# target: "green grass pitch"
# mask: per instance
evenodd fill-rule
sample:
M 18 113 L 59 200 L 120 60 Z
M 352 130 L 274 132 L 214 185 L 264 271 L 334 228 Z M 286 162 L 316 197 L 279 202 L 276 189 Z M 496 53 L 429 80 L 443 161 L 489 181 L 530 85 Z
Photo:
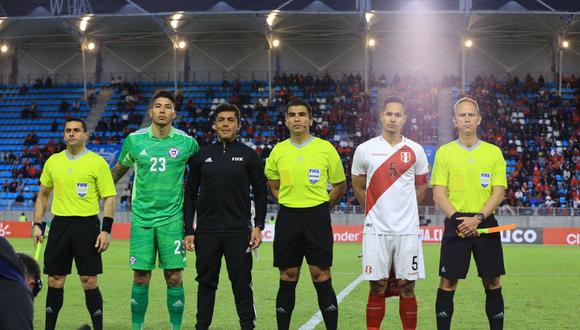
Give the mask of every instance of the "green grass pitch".
M 505 258 L 508 275 L 502 279 L 506 311 L 505 329 L 578 329 L 580 325 L 580 249 L 576 247 L 504 245 Z M 105 329 L 130 329 L 130 308 L 129 304 L 132 275 L 127 263 L 128 253 L 128 241 L 115 240 L 104 255 L 104 274 L 99 277 L 99 285 L 103 293 Z M 272 265 L 272 244 L 265 243 L 260 249 L 259 260 L 254 260 L 253 280 L 257 314 L 257 329 L 275 329 L 275 300 L 278 284 L 278 272 Z M 452 325 L 454 329 L 488 329 L 484 308 L 484 293 L 473 262 L 468 279 L 460 282 L 455 298 L 455 311 Z M 427 278 L 418 282 L 416 287 L 419 309 L 418 329 L 435 329 L 434 305 L 438 281 L 437 270 L 439 245 L 424 245 Z M 78 276 L 74 274 L 66 279 L 64 305 L 59 316 L 57 329 L 75 329 L 82 324 L 90 322 Z M 333 282 L 337 295 L 360 275 L 360 244 L 335 244 L 333 275 Z M 364 329 L 368 285 L 363 280 L 341 303 L 339 309 L 339 329 Z M 239 329 L 231 288 L 224 263 L 222 269 L 218 291 L 212 329 Z M 144 329 L 168 329 L 168 315 L 165 304 L 165 287 L 162 272 L 155 269 L 150 289 L 150 300 Z M 297 298 L 291 328 L 297 329 L 309 320 L 318 309 L 315 291 L 305 266 L 297 290 Z M 191 252 L 188 256 L 189 267 L 184 272 L 186 302 L 183 329 L 194 329 L 196 305 L 196 288 L 194 262 L 195 255 Z M 387 311 L 381 329 L 401 329 L 398 313 L 398 301 L 391 299 L 387 303 Z M 46 284 L 35 303 L 35 328 L 43 329 Z M 33 255 L 32 239 L 10 239 L 16 250 Z M 322 322 L 316 329 L 324 329 Z

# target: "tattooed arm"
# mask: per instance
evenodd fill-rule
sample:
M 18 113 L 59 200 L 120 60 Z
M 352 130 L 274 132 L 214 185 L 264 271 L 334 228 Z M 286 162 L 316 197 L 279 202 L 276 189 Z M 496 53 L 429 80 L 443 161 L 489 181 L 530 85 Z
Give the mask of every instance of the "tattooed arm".
M 116 183 L 120 180 L 129 169 L 129 167 L 126 167 L 117 162 L 113 168 L 111 170 L 113 181 Z

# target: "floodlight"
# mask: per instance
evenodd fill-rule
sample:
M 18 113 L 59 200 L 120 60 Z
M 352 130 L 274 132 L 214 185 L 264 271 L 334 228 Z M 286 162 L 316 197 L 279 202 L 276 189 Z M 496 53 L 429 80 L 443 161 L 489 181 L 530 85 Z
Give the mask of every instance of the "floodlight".
M 87 45 L 87 49 L 90 50 L 94 50 L 95 48 L 95 43 L 93 42 L 88 42 Z
M 368 40 L 368 45 L 369 47 L 373 47 L 377 44 L 376 43 L 375 39 L 371 38 L 369 39 Z
M 177 29 L 180 20 L 183 16 L 183 14 L 181 13 L 176 13 L 171 17 L 170 24 L 173 29 Z
M 186 48 L 187 44 L 185 41 L 181 40 L 178 43 L 178 47 L 179 49 L 183 49 Z
M 0 45 L 0 50 L 3 54 L 4 53 L 8 52 L 8 45 L 4 44 L 1 47 Z
M 279 47 L 280 43 L 280 40 L 278 39 L 273 39 L 272 44 L 273 47 L 275 48 Z
M 470 48 L 473 46 L 473 41 L 470 39 L 466 39 L 464 43 L 465 47 Z
M 89 16 L 85 16 L 83 17 L 82 17 L 79 28 L 82 32 L 85 32 L 86 30 L 88 25 L 88 21 L 89 21 L 91 17 Z
M 272 27 L 278 12 L 276 11 L 274 11 L 267 15 L 266 19 L 266 23 L 267 23 L 269 27 Z
M 370 24 L 371 21 L 374 16 L 374 13 L 370 12 L 366 12 L 368 13 L 365 13 L 365 17 L 367 24 Z
M 564 48 L 568 48 L 569 46 L 569 42 L 565 40 L 563 41 L 562 42 L 562 47 Z

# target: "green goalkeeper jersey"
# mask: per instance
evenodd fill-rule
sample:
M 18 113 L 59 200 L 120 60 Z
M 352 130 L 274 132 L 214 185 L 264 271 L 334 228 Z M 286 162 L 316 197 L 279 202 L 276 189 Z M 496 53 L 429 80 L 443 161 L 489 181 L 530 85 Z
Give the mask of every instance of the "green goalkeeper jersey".
M 183 131 L 173 128 L 167 137 L 161 139 L 153 136 L 150 126 L 136 131 L 128 135 L 122 147 L 119 157 L 120 164 L 127 167 L 134 167 L 135 173 L 132 194 L 132 225 L 143 227 L 155 227 L 165 225 L 173 221 L 182 222 L 183 216 L 182 210 L 183 204 L 183 180 L 185 168 L 189 158 L 199 150 L 197 141 Z

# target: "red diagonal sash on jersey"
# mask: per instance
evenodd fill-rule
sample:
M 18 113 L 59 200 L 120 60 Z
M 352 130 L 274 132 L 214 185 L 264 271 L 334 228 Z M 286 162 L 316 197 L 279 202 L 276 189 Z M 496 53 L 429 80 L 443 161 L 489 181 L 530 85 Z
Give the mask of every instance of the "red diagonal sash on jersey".
M 408 170 L 412 167 L 416 160 L 416 156 L 412 149 L 407 146 L 403 146 L 384 162 L 374 173 L 367 188 L 366 195 L 366 204 L 365 215 L 367 215 L 374 206 L 382 194 Z

